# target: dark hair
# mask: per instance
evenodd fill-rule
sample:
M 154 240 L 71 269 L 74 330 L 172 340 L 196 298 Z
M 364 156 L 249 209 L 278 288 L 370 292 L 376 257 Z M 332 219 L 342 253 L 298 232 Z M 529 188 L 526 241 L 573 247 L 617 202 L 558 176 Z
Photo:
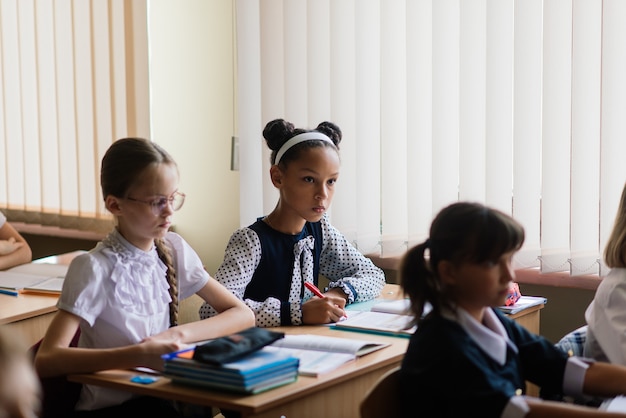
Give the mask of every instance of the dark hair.
M 275 164 L 276 154 L 283 144 L 296 135 L 307 132 L 319 132 L 324 134 L 330 138 L 338 151 L 342 137 L 342 133 L 340 128 L 333 123 L 328 121 L 322 122 L 313 130 L 295 128 L 293 124 L 283 119 L 276 119 L 267 123 L 263 131 L 263 135 L 268 146 L 272 151 L 270 159 L 271 164 Z M 331 146 L 327 142 L 318 140 L 310 140 L 298 144 L 289 149 L 281 158 L 279 165 L 285 166 L 291 161 L 298 159 L 302 150 L 322 146 Z
M 125 198 L 128 191 L 146 168 L 160 164 L 170 164 L 177 167 L 173 158 L 164 149 L 154 142 L 141 138 L 123 138 L 114 142 L 106 152 L 102 160 L 100 179 L 103 197 L 105 198 L 110 195 L 121 198 Z M 166 278 L 169 285 L 169 292 L 172 300 L 170 304 L 170 324 L 173 326 L 178 324 L 178 283 L 171 257 L 171 253 L 163 239 L 155 239 L 155 245 L 158 255 L 167 267 Z
M 416 323 L 420 323 L 426 302 L 431 304 L 433 313 L 440 313 L 442 307 L 454 309 L 438 274 L 438 263 L 445 260 L 457 265 L 464 262 L 477 263 L 499 259 L 503 254 L 520 249 L 524 241 L 524 231 L 522 226 L 509 215 L 478 203 L 459 202 L 450 205 L 441 210 L 431 224 L 429 239 L 407 251 L 402 260 L 400 272 L 400 281 L 405 294 L 409 296 Z M 428 259 L 424 253 L 429 249 Z

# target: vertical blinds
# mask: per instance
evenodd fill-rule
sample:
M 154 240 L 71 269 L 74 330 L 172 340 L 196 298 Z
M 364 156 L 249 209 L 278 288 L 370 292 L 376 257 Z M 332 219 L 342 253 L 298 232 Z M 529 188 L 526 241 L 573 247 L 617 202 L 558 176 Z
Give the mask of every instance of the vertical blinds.
M 509 213 L 524 225 L 528 239 L 516 259 L 520 267 L 540 266 L 544 272 L 569 270 L 573 275 L 602 273 L 601 251 L 611 229 L 626 176 L 626 117 L 626 26 L 626 2 L 610 0 L 237 0 L 238 113 L 241 160 L 241 225 L 247 225 L 273 208 L 278 197 L 269 180 L 269 155 L 260 133 L 266 121 L 282 116 L 299 127 L 314 128 L 321 120 L 331 120 L 341 127 L 345 135 L 341 146 L 342 170 L 331 212 L 332 222 L 363 252 L 396 255 L 426 238 L 432 217 L 444 206 L 458 200 L 480 201 Z
M 79 0 L 0 0 L 0 86 L 2 93 L 0 107 L 0 206 L 11 220 L 96 231 L 110 230 L 110 221 L 103 204 L 99 184 L 99 163 L 104 152 L 115 139 L 129 135 L 145 136 L 149 135 L 149 118 L 147 26 L 146 1 L 102 0 L 83 1 Z

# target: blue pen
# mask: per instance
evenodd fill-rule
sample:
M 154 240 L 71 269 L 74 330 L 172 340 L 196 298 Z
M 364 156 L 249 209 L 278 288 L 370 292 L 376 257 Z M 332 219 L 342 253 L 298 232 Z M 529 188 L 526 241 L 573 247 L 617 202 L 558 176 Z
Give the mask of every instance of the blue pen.
M 12 296 L 18 296 L 19 294 L 19 292 L 6 289 L 0 289 L 0 294 L 4 294 Z
M 188 348 L 174 352 L 162 355 L 161 358 L 165 360 L 172 359 L 178 356 L 178 354 L 179 354 L 191 351 L 195 349 L 195 346 L 193 346 Z

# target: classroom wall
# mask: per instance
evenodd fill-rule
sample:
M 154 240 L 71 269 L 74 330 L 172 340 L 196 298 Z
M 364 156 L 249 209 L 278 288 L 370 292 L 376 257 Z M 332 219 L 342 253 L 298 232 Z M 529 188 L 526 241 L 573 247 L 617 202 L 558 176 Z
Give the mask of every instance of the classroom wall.
M 186 0 L 182 2 L 167 0 L 150 0 L 148 17 L 150 60 L 151 130 L 153 139 L 169 151 L 177 161 L 181 173 L 180 190 L 186 194 L 185 206 L 174 217 L 175 230 L 183 236 L 199 254 L 209 272 L 213 275 L 221 261 L 229 236 L 239 225 L 239 173 L 230 170 L 231 144 L 234 128 L 234 89 L 233 0 Z
M 540 333 L 551 341 L 556 343 L 563 336 L 573 330 L 585 324 L 584 313 L 587 307 L 593 298 L 595 291 L 591 290 L 525 284 L 521 284 L 520 287 L 522 294 L 529 295 L 544 296 L 549 300 L 541 312 Z

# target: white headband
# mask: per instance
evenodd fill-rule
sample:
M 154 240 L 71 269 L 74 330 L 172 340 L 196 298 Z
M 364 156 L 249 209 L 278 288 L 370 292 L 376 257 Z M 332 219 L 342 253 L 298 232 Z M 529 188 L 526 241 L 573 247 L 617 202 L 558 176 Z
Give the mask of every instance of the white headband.
M 278 165 L 283 155 L 292 147 L 302 142 L 310 140 L 319 140 L 327 142 L 334 145 L 333 141 L 329 137 L 322 133 L 315 131 L 311 132 L 307 132 L 299 134 L 293 137 L 284 143 L 278 151 L 276 155 L 274 164 Z

